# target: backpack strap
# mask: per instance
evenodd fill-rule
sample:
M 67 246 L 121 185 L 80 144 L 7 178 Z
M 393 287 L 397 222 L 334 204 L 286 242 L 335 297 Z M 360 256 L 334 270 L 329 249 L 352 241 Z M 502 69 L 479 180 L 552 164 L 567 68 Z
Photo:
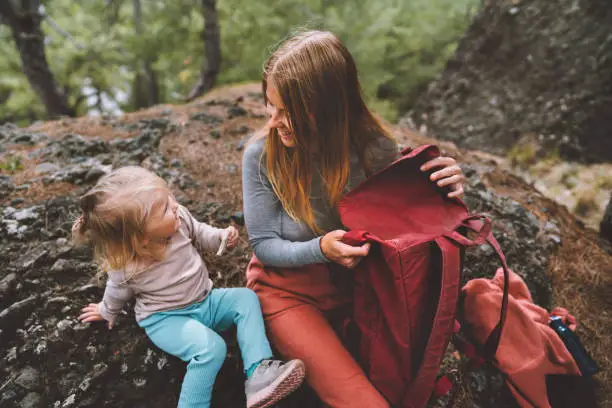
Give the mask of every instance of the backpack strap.
M 404 392 L 403 407 L 425 407 L 435 385 L 441 362 L 452 334 L 456 315 L 456 308 L 459 296 L 461 252 L 457 245 L 446 237 L 440 235 L 435 241 L 441 252 L 441 282 L 439 299 L 431 330 L 422 361 L 414 379 Z
M 509 290 L 509 269 L 504 255 L 499 244 L 491 232 L 491 220 L 483 215 L 475 215 L 465 219 L 460 226 L 475 232 L 478 235 L 473 239 L 465 237 L 456 230 L 443 235 L 457 243 L 466 247 L 482 245 L 485 241 L 495 250 L 502 265 L 504 276 L 504 282 L 502 302 L 499 321 L 488 337 L 482 349 L 482 354 L 485 359 L 493 360 L 497 351 L 506 317 L 508 304 Z
M 495 357 L 501 338 L 502 330 L 504 326 L 506 317 L 509 293 L 509 269 L 504 255 L 498 242 L 491 232 L 491 220 L 484 216 L 480 215 L 475 215 L 467 218 L 462 222 L 461 226 L 466 228 L 475 233 L 476 237 L 472 239 L 465 237 L 456 230 L 444 235 L 450 239 L 466 247 L 480 245 L 486 241 L 495 251 L 501 263 L 504 274 L 504 284 L 501 309 L 499 321 L 488 337 L 485 343 L 482 347 L 478 347 L 458 336 L 453 337 L 453 343 L 458 350 L 467 356 L 469 360 L 462 371 L 463 377 L 468 372 L 482 365 L 486 362 L 490 362 L 495 365 Z M 500 371 L 507 382 L 534 408 L 538 408 L 516 385 L 506 373 Z M 452 408 L 457 390 L 456 385 L 452 390 L 449 399 L 446 406 Z
M 427 403 L 435 386 L 440 364 L 453 331 L 459 294 L 461 259 L 461 249 L 451 240 L 444 236 L 440 236 L 434 240 L 441 251 L 441 281 L 439 299 L 431 330 L 419 369 L 411 383 L 406 388 L 402 400 L 403 408 L 424 407 Z M 368 241 L 374 241 L 384 244 L 384 242 L 366 231 L 360 230 L 350 230 L 343 237 L 343 242 L 350 245 L 360 245 Z

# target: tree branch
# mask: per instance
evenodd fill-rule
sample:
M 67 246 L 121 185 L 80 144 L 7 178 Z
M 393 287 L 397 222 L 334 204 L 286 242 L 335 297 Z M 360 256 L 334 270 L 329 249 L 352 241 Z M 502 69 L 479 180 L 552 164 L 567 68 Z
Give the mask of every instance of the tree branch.
M 218 21 L 215 0 L 202 0 L 201 4 L 204 21 L 204 29 L 202 35 L 205 51 L 205 58 L 198 83 L 193 88 L 187 96 L 186 101 L 190 101 L 202 95 L 213 87 L 221 66 L 220 31 Z
M 6 0 L 2 0 L 4 1 L 0 1 L 0 23 L 6 25 L 13 26 L 16 22 L 17 16 L 12 6 L 10 1 Z
M 80 50 L 85 49 L 85 45 L 77 41 L 67 32 L 60 27 L 44 10 L 41 14 L 42 18 L 47 21 L 52 28 L 58 33 L 62 36 L 68 39 L 74 45 Z
M 105 4 L 107 16 L 107 21 L 111 27 L 116 23 L 119 18 L 120 9 L 123 3 L 123 0 L 105 0 Z
M 14 1 L 5 0 L 0 2 L 0 12 L 10 25 L 13 39 L 20 56 L 22 70 L 31 86 L 38 95 L 45 106 L 49 116 L 55 117 L 62 115 L 74 116 L 74 112 L 68 105 L 66 95 L 61 92 L 49 67 L 45 52 L 44 35 L 40 26 L 41 21 L 40 2 L 36 0 L 24 0 L 20 2 L 21 9 L 17 9 Z
M 153 62 L 147 52 L 138 64 L 137 71 L 143 70 L 145 82 L 145 87 L 138 88 L 138 91 L 142 94 L 133 99 L 135 100 L 137 108 L 143 107 L 152 106 L 158 103 L 159 95 L 157 80 L 157 76 L 152 67 Z M 135 29 L 137 35 L 139 39 L 142 39 L 144 30 L 143 29 L 141 4 L 140 0 L 132 0 Z M 142 100 L 141 96 L 144 96 L 146 100 Z

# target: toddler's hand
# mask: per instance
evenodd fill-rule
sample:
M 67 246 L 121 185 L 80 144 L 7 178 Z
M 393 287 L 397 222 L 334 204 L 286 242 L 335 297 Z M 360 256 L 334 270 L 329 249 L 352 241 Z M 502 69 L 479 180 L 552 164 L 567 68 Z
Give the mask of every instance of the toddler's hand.
M 105 320 L 99 312 L 99 308 L 98 304 L 90 303 L 89 305 L 81 309 L 82 314 L 77 318 L 83 322 L 91 322 Z M 108 328 L 112 330 L 113 324 L 112 320 L 111 322 L 108 322 Z
M 234 226 L 231 226 L 226 229 L 228 231 L 227 246 L 228 249 L 231 249 L 235 247 L 238 241 L 239 236 L 239 232 L 238 231 Z
M 238 239 L 239 234 L 237 229 L 233 225 L 223 230 L 221 230 L 220 237 L 221 242 L 218 250 L 216 254 L 218 256 L 222 256 L 226 249 L 230 249 L 236 246 Z

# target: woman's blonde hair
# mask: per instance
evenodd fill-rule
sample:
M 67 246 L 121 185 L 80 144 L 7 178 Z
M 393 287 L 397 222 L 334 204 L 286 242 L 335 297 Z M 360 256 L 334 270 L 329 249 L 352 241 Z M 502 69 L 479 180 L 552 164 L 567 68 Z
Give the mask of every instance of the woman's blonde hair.
M 285 107 L 296 143 L 295 147 L 289 148 L 284 146 L 276 129 L 270 129 L 265 145 L 266 167 L 271 185 L 286 211 L 294 220 L 303 222 L 318 234 L 322 232 L 316 223 L 310 201 L 313 160 L 318 164 L 329 204 L 333 209 L 341 197 L 349 178 L 350 164 L 349 157 L 351 150 L 357 153 L 367 173 L 370 169 L 365 159 L 365 147 L 376 137 L 392 137 L 369 110 L 364 102 L 355 63 L 352 56 L 340 40 L 330 32 L 310 31 L 295 35 L 282 43 L 265 63 L 262 78 L 263 95 L 267 104 L 266 91 L 269 85 L 276 88 Z
M 117 169 L 100 178 L 96 185 L 80 198 L 82 213 L 73 226 L 73 238 L 76 242 L 89 244 L 93 249 L 95 259 L 104 270 L 125 268 L 130 262 L 147 255 L 157 260 L 163 260 L 166 245 L 145 245 L 145 232 L 150 216 L 166 204 L 170 193 L 168 186 L 164 180 L 142 167 L 129 166 Z

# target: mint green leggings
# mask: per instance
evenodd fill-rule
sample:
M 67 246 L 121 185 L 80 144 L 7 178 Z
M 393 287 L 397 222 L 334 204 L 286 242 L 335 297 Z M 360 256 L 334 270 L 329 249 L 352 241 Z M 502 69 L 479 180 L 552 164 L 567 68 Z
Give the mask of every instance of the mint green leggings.
M 202 302 L 191 305 L 182 309 L 160 312 L 151 315 L 139 322 L 140 327 L 144 328 L 147 334 L 154 344 L 164 351 L 189 363 L 182 385 L 178 408 L 189 408 L 193 407 L 204 408 L 210 406 L 212 390 L 215 379 L 226 357 L 226 343 L 216 332 L 227 330 L 233 325 L 237 325 L 237 336 L 245 369 L 258 362 L 272 357 L 272 352 L 266 336 L 260 305 L 257 297 L 254 292 L 246 288 L 230 288 L 226 289 L 214 289 Z

